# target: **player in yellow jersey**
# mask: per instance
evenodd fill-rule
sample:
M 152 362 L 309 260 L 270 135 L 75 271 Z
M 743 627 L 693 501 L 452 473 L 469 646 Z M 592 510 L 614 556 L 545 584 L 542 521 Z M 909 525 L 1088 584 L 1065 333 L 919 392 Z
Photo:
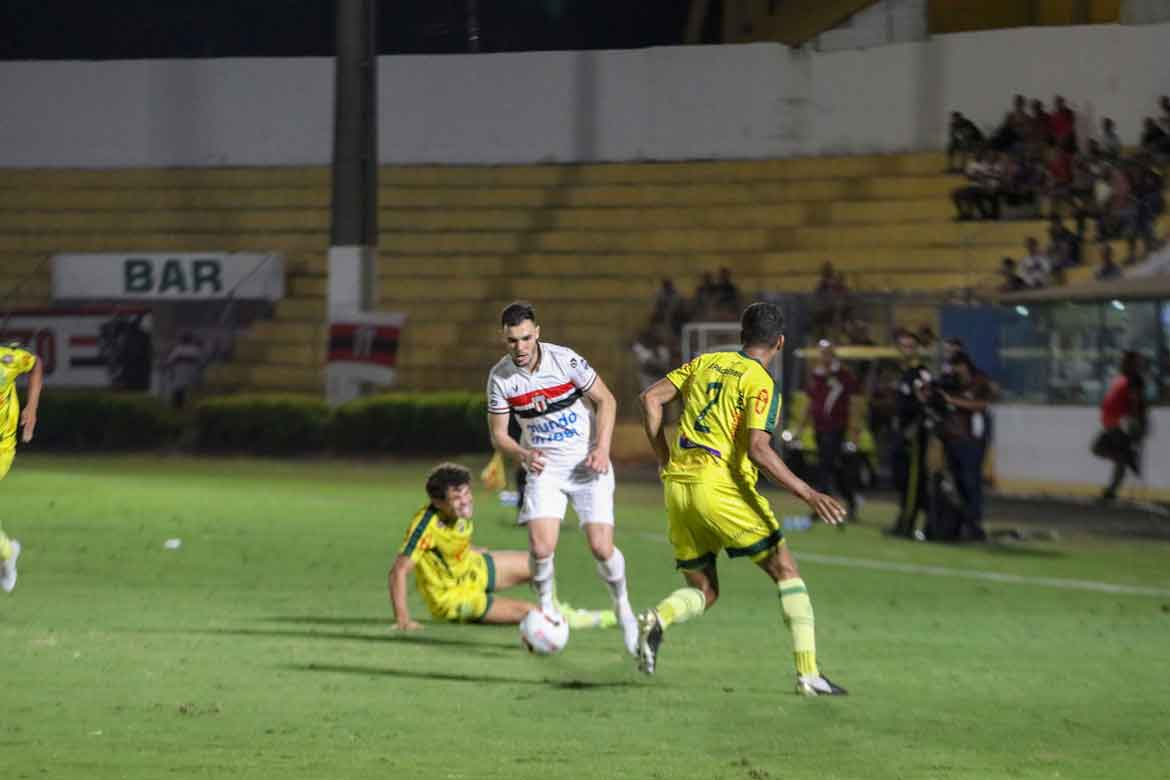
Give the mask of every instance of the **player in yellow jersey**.
M 34 434 L 43 379 L 42 367 L 35 355 L 14 342 L 0 346 L 0 480 L 8 473 L 15 455 L 18 424 L 21 429 L 23 442 L 28 443 Z M 20 542 L 8 537 L 0 525 L 0 590 L 10 592 L 14 589 L 17 578 L 17 563 L 21 550 Z M 17 377 L 31 371 L 27 402 L 22 414 L 14 384 Z
M 758 565 L 777 585 L 784 621 L 792 633 L 797 673 L 796 692 L 809 696 L 845 694 L 845 690 L 826 679 L 817 668 L 813 611 L 807 590 L 767 500 L 756 489 L 759 470 L 806 502 L 827 524 L 843 522 L 845 509 L 830 496 L 817 492 L 789 471 L 770 445 L 780 403 L 773 379 L 764 368 L 783 347 L 783 316 L 777 305 L 753 302 L 741 316 L 741 351 L 704 354 L 681 366 L 647 389 L 641 397 L 645 431 L 661 465 L 670 537 L 676 562 L 688 586 L 674 592 L 656 607 L 639 615 L 639 669 L 653 675 L 664 633 L 672 625 L 703 614 L 719 598 L 716 555 L 723 548 L 731 558 L 746 557 Z M 677 438 L 668 445 L 663 425 L 663 406 L 679 397 L 683 405 Z
M 444 463 L 435 468 L 427 478 L 426 487 L 429 502 L 416 513 L 409 526 L 402 546 L 388 576 L 391 603 L 395 613 L 395 629 L 417 630 L 422 626 L 410 618 L 407 602 L 407 577 L 413 570 L 419 591 L 433 618 L 440 621 L 516 624 L 537 605 L 522 600 L 496 595 L 497 591 L 531 581 L 527 551 L 490 551 L 472 545 L 473 521 L 473 500 L 470 471 L 456 464 Z M 614 627 L 617 621 L 612 611 L 577 610 L 561 603 L 560 609 L 571 628 Z

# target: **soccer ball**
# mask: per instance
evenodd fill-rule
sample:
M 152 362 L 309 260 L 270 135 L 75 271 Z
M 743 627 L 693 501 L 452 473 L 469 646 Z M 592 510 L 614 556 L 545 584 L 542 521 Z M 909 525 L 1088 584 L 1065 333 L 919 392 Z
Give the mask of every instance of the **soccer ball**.
M 534 609 L 526 614 L 519 625 L 521 644 L 532 653 L 543 655 L 550 655 L 560 652 L 567 644 L 569 637 L 569 626 L 564 617 L 558 614 L 549 615 L 538 609 Z

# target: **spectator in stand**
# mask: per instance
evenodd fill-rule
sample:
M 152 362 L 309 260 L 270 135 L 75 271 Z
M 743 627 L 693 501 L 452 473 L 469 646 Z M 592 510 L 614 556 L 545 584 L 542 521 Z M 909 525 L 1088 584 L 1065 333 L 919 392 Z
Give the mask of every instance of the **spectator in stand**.
M 1031 111 L 1028 128 L 1028 154 L 1035 157 L 1045 145 L 1050 142 L 1050 114 L 1045 110 L 1043 102 L 1038 99 L 1033 99 L 1031 103 Z
M 670 278 L 664 278 L 655 299 L 650 322 L 667 326 L 671 331 L 677 334 L 682 322 L 683 301 L 674 284 Z
M 1074 202 L 1073 197 L 1075 154 L 1075 144 L 1070 138 L 1059 144 L 1053 144 L 1048 147 L 1045 177 L 1045 187 L 1051 216 L 1055 217 L 1059 215 L 1065 206 L 1072 208 Z
M 854 345 L 865 346 L 871 346 L 876 345 L 876 341 L 871 334 L 869 326 L 866 322 L 852 317 L 845 321 L 843 328 L 849 343 Z
M 654 383 L 675 364 L 671 345 L 664 337 L 665 325 L 653 322 L 638 335 L 631 347 L 638 370 L 640 390 L 644 390 Z
M 951 117 L 947 150 L 948 172 L 953 173 L 964 171 L 971 155 L 977 153 L 984 142 L 984 135 L 975 123 L 968 119 L 961 112 L 953 111 Z
M 1112 476 L 1101 497 L 1104 502 L 1114 500 L 1128 469 L 1140 476 L 1140 446 L 1147 429 L 1145 388 L 1140 353 L 1129 349 L 1122 354 L 1118 375 L 1113 380 L 1100 405 L 1102 430 L 1092 444 L 1092 453 L 1113 462 Z
M 1016 94 L 1014 98 L 1013 107 L 1005 116 L 1003 121 L 990 140 L 991 147 L 997 151 L 1010 151 L 1027 139 L 1030 120 L 1026 107 L 1026 100 L 1023 95 Z
M 1146 254 L 1156 251 L 1163 245 L 1156 237 L 1154 228 L 1158 218 L 1165 210 L 1164 192 L 1165 188 L 1165 179 L 1154 158 L 1139 154 L 1135 159 L 1131 172 L 1133 191 L 1138 211 L 1134 234 L 1131 241 L 1135 242 L 1140 237 L 1143 241 Z M 1134 254 L 1135 247 L 1131 245 L 1131 254 Z
M 1049 254 L 1057 268 L 1066 268 L 1078 265 L 1082 262 L 1081 238 L 1075 233 L 1065 227 L 1060 217 L 1053 215 L 1050 219 L 1049 233 L 1050 249 Z
M 1038 242 L 1035 238 L 1029 237 L 1026 241 L 1026 254 L 1020 264 L 1019 274 L 1026 287 L 1037 288 L 1047 286 L 1051 280 L 1052 267 L 1048 257 L 1041 253 Z
M 1143 131 L 1140 138 L 1140 147 L 1143 152 L 1156 156 L 1170 154 L 1170 132 L 1166 131 L 1154 118 L 1148 117 L 1143 122 Z
M 1057 95 L 1054 99 L 1054 110 L 1048 118 L 1048 135 L 1052 142 L 1058 146 L 1063 146 L 1067 143 L 1071 143 L 1074 151 L 1077 145 L 1076 130 L 1076 114 L 1066 103 L 1062 96 Z
M 995 162 L 997 155 L 990 151 L 980 151 L 966 166 L 965 174 L 968 182 L 965 186 L 955 189 L 951 195 L 957 211 L 957 219 L 961 220 L 998 218 L 998 194 L 1001 184 L 1000 171 Z
M 714 288 L 714 295 L 717 306 L 734 314 L 740 312 L 740 293 L 737 286 L 733 283 L 730 268 L 722 267 L 719 272 L 718 280 Z
M 1120 158 L 1122 151 L 1122 143 L 1116 131 L 1113 119 L 1107 117 L 1102 120 L 1102 135 L 1100 143 L 1100 150 L 1102 155 L 1107 158 L 1115 160 Z
M 849 520 L 855 519 L 856 507 L 855 488 L 842 452 L 847 442 L 858 442 L 858 421 L 849 419 L 852 395 L 858 391 L 858 382 L 850 370 L 836 358 L 834 346 L 830 341 L 821 339 L 818 344 L 820 354 L 818 364 L 813 370 L 805 386 L 808 402 L 808 415 L 814 426 L 818 458 L 818 491 L 830 493 L 835 482 L 838 491 L 837 495 L 845 501 Z
M 700 321 L 711 319 L 717 296 L 717 290 L 713 274 L 709 272 L 704 272 L 701 277 L 700 284 L 696 287 L 693 297 L 691 319 Z
M 1100 247 L 1100 262 L 1097 270 L 1095 274 L 1095 278 L 1102 281 L 1120 277 L 1122 274 L 1122 268 L 1114 262 L 1112 248 L 1110 244 L 1106 243 L 1102 243 Z
M 1024 289 L 1028 287 L 1018 273 L 1016 261 L 1009 257 L 1004 257 L 1001 262 L 999 273 L 1002 279 L 1000 290 L 1004 292 L 1009 292 Z

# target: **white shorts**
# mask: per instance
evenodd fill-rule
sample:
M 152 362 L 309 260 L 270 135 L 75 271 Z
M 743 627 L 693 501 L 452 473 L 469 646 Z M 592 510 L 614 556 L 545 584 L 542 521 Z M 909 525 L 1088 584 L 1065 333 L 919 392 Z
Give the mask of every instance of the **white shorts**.
M 575 466 L 546 467 L 538 476 L 529 475 L 525 488 L 524 501 L 517 523 L 524 525 L 532 518 L 564 518 L 568 502 L 571 501 L 580 524 L 593 523 L 614 525 L 613 499 L 615 487 L 614 469 L 612 463 L 607 473 L 598 474 L 588 469 L 582 463 Z

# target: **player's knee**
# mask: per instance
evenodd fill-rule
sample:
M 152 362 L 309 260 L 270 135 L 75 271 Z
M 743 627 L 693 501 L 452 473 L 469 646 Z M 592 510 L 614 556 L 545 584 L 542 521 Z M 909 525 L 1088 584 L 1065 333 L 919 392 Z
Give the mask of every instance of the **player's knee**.
M 612 540 L 606 539 L 591 539 L 589 544 L 591 552 L 595 559 L 599 561 L 608 561 L 613 555 L 615 550 Z
M 719 595 L 718 585 L 712 583 L 708 583 L 701 589 L 705 598 L 705 609 L 711 609 L 718 599 Z

